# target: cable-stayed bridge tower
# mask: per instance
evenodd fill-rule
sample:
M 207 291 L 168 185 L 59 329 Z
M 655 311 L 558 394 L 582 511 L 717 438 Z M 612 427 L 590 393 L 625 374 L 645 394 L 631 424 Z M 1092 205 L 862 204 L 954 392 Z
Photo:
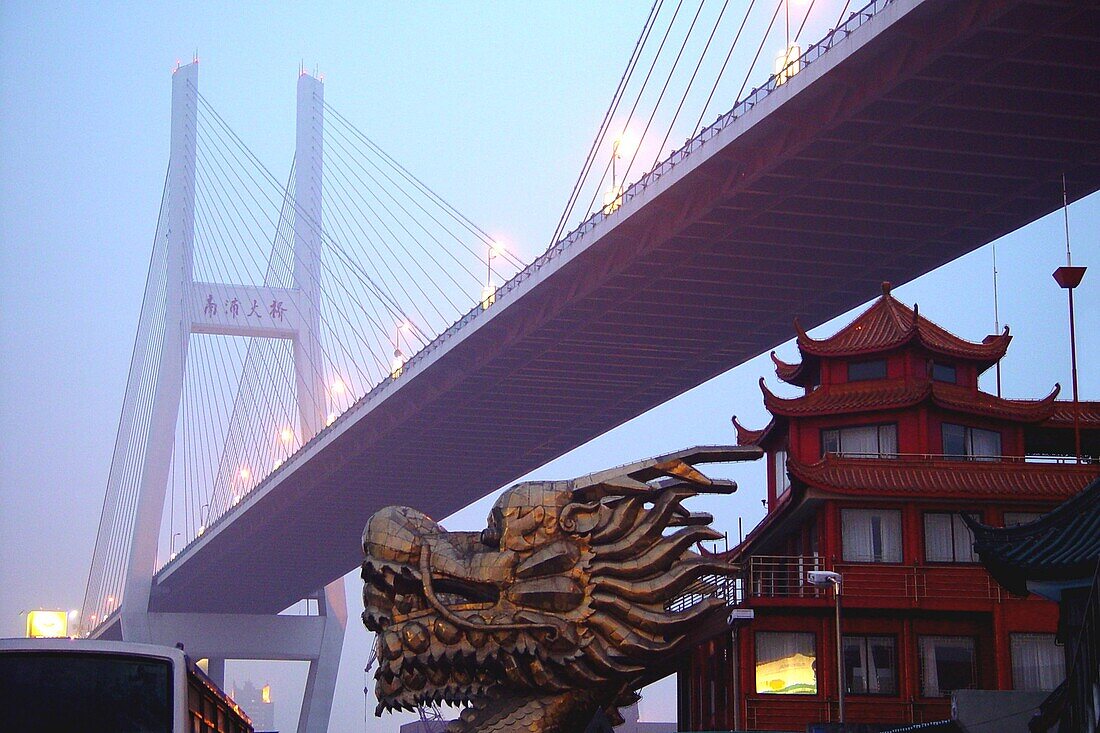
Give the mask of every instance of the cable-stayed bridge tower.
M 100 628 L 130 641 L 182 645 L 195 658 L 208 658 L 211 677 L 223 684 L 225 659 L 301 659 L 309 662 L 305 702 L 299 726 L 300 733 L 326 730 L 347 617 L 342 577 L 316 592 L 317 614 L 284 616 L 151 612 L 150 603 L 162 522 L 169 485 L 189 346 L 193 334 L 286 340 L 292 343 L 299 435 L 314 436 L 323 426 L 328 411 L 320 338 L 320 278 L 324 109 L 323 82 L 307 73 L 300 74 L 297 87 L 297 129 L 294 175 L 292 288 L 196 280 L 194 266 L 198 117 L 198 62 L 176 68 L 172 81 L 171 146 L 166 198 L 165 269 L 159 364 L 152 389 L 150 415 L 143 437 L 132 433 L 138 429 L 130 402 L 143 396 L 128 393 L 118 437 L 121 446 L 143 439 L 145 444 L 140 464 L 132 538 L 125 564 L 117 626 Z M 255 319 L 240 317 L 250 311 Z
M 322 78 L 300 71 L 297 83 L 296 146 L 287 182 L 276 180 L 198 89 L 198 61 L 174 70 L 169 165 L 108 484 L 81 620 L 83 634 L 183 646 L 192 657 L 208 659 L 211 676 L 224 682 L 225 659 L 296 660 L 310 663 L 299 732 L 326 730 L 347 616 L 341 570 L 327 570 L 303 589 L 275 602 L 261 591 L 278 587 L 326 554 L 315 542 L 289 538 L 296 560 L 271 563 L 261 556 L 247 573 L 219 578 L 222 561 L 200 568 L 196 585 L 216 598 L 212 603 L 193 595 L 182 607 L 166 604 L 163 579 L 195 571 L 192 554 L 215 543 L 223 557 L 243 558 L 266 536 L 287 527 L 273 517 L 270 490 L 311 457 L 320 439 L 331 439 L 341 415 L 370 396 L 397 388 L 407 359 L 458 319 L 483 310 L 484 288 L 515 258 L 394 160 L 325 101 Z M 255 519 L 244 540 L 226 540 L 226 532 L 242 514 Z M 307 493 L 292 505 L 306 519 L 316 514 L 319 501 Z M 340 543 L 343 552 L 355 553 L 355 542 Z

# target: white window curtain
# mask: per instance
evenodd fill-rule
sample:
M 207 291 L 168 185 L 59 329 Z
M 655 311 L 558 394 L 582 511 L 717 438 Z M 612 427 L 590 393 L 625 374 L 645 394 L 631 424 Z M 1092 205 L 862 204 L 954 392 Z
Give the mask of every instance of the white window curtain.
M 1055 643 L 1054 634 L 1010 634 L 1013 683 L 1014 689 L 1026 691 L 1051 691 L 1061 683 L 1065 676 L 1064 650 Z
M 951 515 L 944 513 L 929 513 L 924 515 L 925 543 L 925 559 L 930 562 L 949 562 L 953 560 L 952 534 L 951 527 Z
M 865 455 L 878 455 L 878 426 L 866 426 L 864 427 L 847 428 L 841 430 L 841 451 L 846 454 Z
M 928 513 L 924 515 L 925 543 L 925 559 L 930 562 L 977 562 L 977 557 L 973 548 L 973 536 L 969 528 L 958 513 Z M 979 515 L 971 513 L 971 517 L 978 519 Z
M 878 429 L 879 435 L 879 444 L 878 451 L 880 455 L 887 456 L 896 456 L 898 451 L 897 442 L 897 428 L 896 424 L 880 425 Z
M 975 656 L 974 639 L 967 637 L 935 636 L 919 637 L 922 679 L 922 694 L 926 697 L 943 697 L 958 689 L 974 688 L 976 681 Z
M 844 509 L 841 514 L 843 555 L 844 561 L 863 562 L 879 562 L 898 563 L 902 561 L 901 538 L 901 521 L 900 512 L 896 510 L 864 509 Z
M 976 460 L 994 461 L 999 459 L 1001 452 L 1001 436 L 999 432 L 975 428 L 968 429 L 970 439 L 969 454 Z
M 844 641 L 844 659 L 847 691 L 856 694 L 896 694 L 895 640 L 891 637 L 883 637 L 845 636 Z
M 974 548 L 974 539 L 971 531 L 961 516 L 957 513 L 951 515 L 954 550 L 954 560 L 958 562 L 973 563 L 978 561 Z M 979 521 L 980 516 L 972 513 L 968 516 Z
M 778 450 L 775 454 L 775 469 L 776 497 L 782 497 L 790 487 L 790 480 L 787 471 L 787 450 Z

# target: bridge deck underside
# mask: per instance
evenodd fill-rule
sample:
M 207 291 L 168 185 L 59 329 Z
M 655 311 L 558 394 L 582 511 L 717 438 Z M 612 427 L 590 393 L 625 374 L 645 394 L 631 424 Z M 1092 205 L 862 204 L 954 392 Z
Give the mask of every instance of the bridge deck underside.
M 318 439 L 309 459 L 296 462 L 157 576 L 153 611 L 275 612 L 358 565 L 359 537 L 368 515 L 391 502 L 412 505 L 440 518 L 568 450 L 788 339 L 795 315 L 809 328 L 872 298 L 883 280 L 903 283 L 1054 210 L 1061 204 L 1061 174 L 1066 173 L 1072 200 L 1100 189 L 1100 9 L 1092 2 L 925 1 L 855 50 L 833 49 L 828 73 L 811 79 L 812 66 L 772 95 L 778 102 L 728 141 L 709 141 L 672 180 L 580 241 L 533 287 L 514 292 L 457 336 L 438 360 L 405 375 L 391 394 L 352 411 Z

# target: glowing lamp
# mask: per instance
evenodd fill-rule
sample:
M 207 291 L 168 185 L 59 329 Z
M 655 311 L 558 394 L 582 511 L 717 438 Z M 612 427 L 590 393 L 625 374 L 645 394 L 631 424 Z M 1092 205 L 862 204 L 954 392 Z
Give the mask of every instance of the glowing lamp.
M 346 388 L 344 382 L 340 379 L 334 380 L 330 386 L 330 390 L 333 395 L 338 395 L 343 394 Z
M 250 478 L 251 474 L 249 467 L 243 467 L 239 470 L 238 474 L 240 478 L 246 480 Z
M 776 84 L 781 85 L 787 81 L 800 70 L 800 61 L 801 51 L 799 45 L 792 45 L 784 51 L 777 55 L 775 62 L 775 68 Z
M 294 438 L 294 432 L 289 428 L 283 428 L 280 432 L 280 439 L 284 444 L 288 444 L 292 442 Z
M 638 145 L 636 137 L 629 130 L 625 130 L 613 139 L 613 153 L 616 158 L 632 157 Z
M 337 413 L 329 413 L 326 420 L 326 426 L 330 426 L 334 423 L 337 418 Z
M 495 303 L 496 289 L 496 286 L 491 282 L 483 287 L 481 295 L 481 306 L 483 310 L 486 310 Z
M 63 637 L 68 635 L 68 614 L 61 610 L 36 610 L 27 612 L 27 620 L 26 637 L 31 638 L 48 638 Z
M 391 378 L 396 379 L 401 375 L 405 362 L 406 364 L 407 359 L 399 348 L 394 353 L 394 357 L 391 363 Z

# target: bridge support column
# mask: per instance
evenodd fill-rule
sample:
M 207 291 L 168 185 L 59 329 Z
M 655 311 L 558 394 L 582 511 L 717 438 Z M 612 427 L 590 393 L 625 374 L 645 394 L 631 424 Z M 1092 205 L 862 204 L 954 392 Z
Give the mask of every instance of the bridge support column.
M 168 180 L 168 216 L 164 319 L 160 347 L 160 363 L 155 382 L 150 420 L 145 437 L 145 448 L 130 548 L 126 562 L 121 603 L 122 638 L 137 641 L 149 641 L 149 630 L 146 623 L 173 450 L 190 334 L 189 303 L 193 264 L 197 140 L 198 66 L 195 62 L 178 68 L 173 72 L 170 158 Z M 128 432 L 134 427 L 126 421 L 119 432 Z
M 299 720 L 298 733 L 324 733 L 328 730 L 332 704 L 334 696 L 347 620 L 347 609 L 343 577 L 327 585 L 318 596 L 319 609 L 324 618 L 322 636 L 317 657 L 310 661 L 301 715 Z

